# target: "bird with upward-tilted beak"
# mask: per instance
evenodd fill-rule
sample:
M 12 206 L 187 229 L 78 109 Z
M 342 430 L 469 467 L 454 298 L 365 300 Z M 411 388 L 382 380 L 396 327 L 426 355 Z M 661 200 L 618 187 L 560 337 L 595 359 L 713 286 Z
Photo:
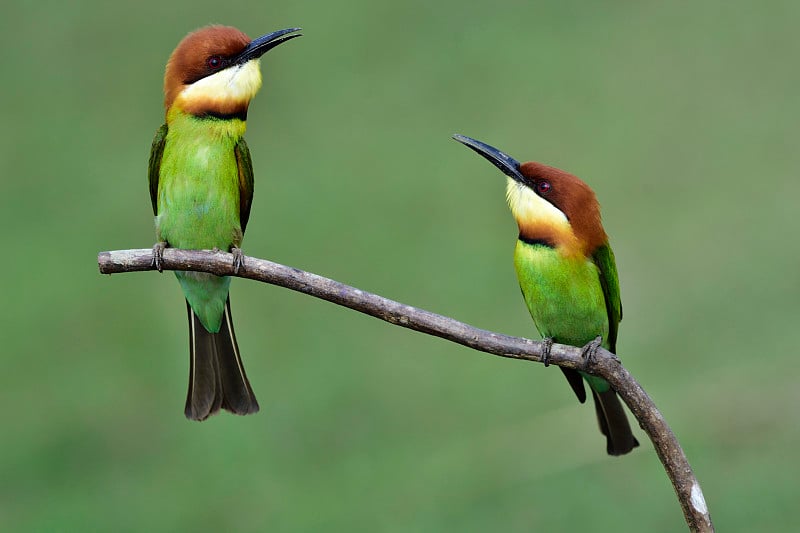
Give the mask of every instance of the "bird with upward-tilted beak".
M 556 342 L 576 346 L 586 346 L 589 355 L 599 335 L 602 339 L 602 346 L 615 353 L 618 327 L 622 314 L 618 277 L 614 256 L 601 222 L 600 208 L 594 193 L 586 183 L 565 171 L 536 162 L 521 163 L 492 146 L 462 135 L 454 135 L 455 139 L 484 157 L 507 175 L 506 198 L 519 229 L 514 258 L 515 269 L 525 302 L 539 332 L 549 343 Z M 626 414 L 616 393 L 605 379 L 574 370 L 561 368 L 581 404 L 586 400 L 584 380 L 588 383 L 595 405 L 600 431 L 607 437 L 607 454 L 624 455 L 639 445 L 632 433 Z
M 149 166 L 149 185 L 158 242 L 153 249 L 153 263 L 160 269 L 164 247 L 191 249 L 216 249 L 233 252 L 236 269 L 242 265 L 241 244 L 250 213 L 254 183 L 250 154 L 244 138 L 249 103 L 261 87 L 260 57 L 270 49 L 300 35 L 295 28 L 280 30 L 252 40 L 236 28 L 223 26 L 208 26 L 187 35 L 178 45 L 168 60 L 164 81 L 166 122 L 157 132 L 152 145 Z M 230 278 L 195 272 L 175 272 L 187 301 L 190 336 L 190 372 L 185 414 L 191 420 L 204 420 L 221 408 L 240 415 L 255 413 L 259 407 L 244 370 L 234 332 L 229 299 Z

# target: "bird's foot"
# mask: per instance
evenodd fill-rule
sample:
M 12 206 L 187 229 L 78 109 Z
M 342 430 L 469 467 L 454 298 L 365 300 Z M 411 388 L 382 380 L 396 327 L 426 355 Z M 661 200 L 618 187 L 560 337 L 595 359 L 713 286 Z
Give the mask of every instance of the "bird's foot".
M 152 255 L 151 266 L 154 266 L 159 272 L 163 272 L 162 268 L 163 254 L 164 251 L 167 246 L 167 241 L 159 241 L 153 246 L 152 251 Z
M 234 256 L 233 265 L 235 274 L 238 274 L 241 267 L 244 266 L 244 255 L 241 249 L 235 246 L 231 248 L 231 252 Z
M 596 354 L 598 349 L 602 343 L 602 336 L 597 336 L 597 337 L 585 345 L 582 349 L 581 355 L 584 361 L 584 368 L 588 368 L 592 364 L 594 363 Z
M 546 368 L 550 363 L 550 354 L 552 347 L 554 343 L 552 338 L 547 337 L 542 340 L 543 345 L 542 356 L 542 362 Z

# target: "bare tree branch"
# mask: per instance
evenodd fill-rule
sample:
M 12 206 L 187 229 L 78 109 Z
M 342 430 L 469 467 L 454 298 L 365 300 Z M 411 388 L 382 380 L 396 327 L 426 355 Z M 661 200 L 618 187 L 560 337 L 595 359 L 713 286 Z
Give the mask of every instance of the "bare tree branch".
M 235 274 L 232 254 L 210 251 L 193 251 L 167 248 L 163 254 L 162 267 L 167 270 L 189 270 L 250 279 L 280 286 L 325 300 L 409 329 L 440 337 L 477 350 L 504 357 L 542 362 L 543 342 L 500 334 L 476 328 L 450 318 L 381 297 L 312 273 L 257 258 L 245 257 L 243 267 Z M 713 527 L 700 486 L 678 441 L 652 400 L 613 354 L 601 347 L 590 361 L 584 359 L 580 348 L 553 343 L 549 356 L 550 363 L 563 367 L 581 370 L 604 378 L 610 383 L 629 408 L 651 440 L 676 492 L 690 531 L 711 532 Z M 98 255 L 100 273 L 108 274 L 152 270 L 152 249 L 139 249 L 102 252 Z

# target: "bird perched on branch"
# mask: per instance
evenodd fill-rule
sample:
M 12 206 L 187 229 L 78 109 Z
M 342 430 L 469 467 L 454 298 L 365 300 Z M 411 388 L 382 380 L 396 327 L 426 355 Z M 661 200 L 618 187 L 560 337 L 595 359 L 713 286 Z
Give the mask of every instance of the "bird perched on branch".
M 602 339 L 602 346 L 615 353 L 618 325 L 622 317 L 622 310 L 615 259 L 601 222 L 600 208 L 593 191 L 580 179 L 564 171 L 536 162 L 520 163 L 494 147 L 463 135 L 454 135 L 455 139 L 484 157 L 508 176 L 506 192 L 507 201 L 519 228 L 519 235 L 514 254 L 514 264 L 525 302 L 539 332 L 550 345 L 554 342 L 576 346 L 586 346 L 584 355 L 590 357 Z M 586 400 L 584 380 L 588 383 L 595 405 L 600 431 L 607 437 L 607 452 L 611 455 L 625 455 L 639 444 L 633 435 L 621 402 L 607 380 L 574 370 L 561 368 L 581 404 Z
M 153 249 L 153 263 L 160 271 L 162 254 L 165 246 L 187 249 L 218 249 L 233 252 L 237 271 L 242 263 L 241 241 L 248 221 L 253 194 L 253 174 L 249 150 L 243 138 L 249 103 L 261 87 L 260 57 L 269 50 L 295 37 L 299 28 L 279 30 L 252 40 L 237 28 L 222 26 L 208 26 L 186 35 L 168 59 L 164 80 L 166 122 L 157 132 L 152 145 L 149 164 L 149 184 L 158 242 Z M 185 416 L 193 420 L 204 420 L 221 408 L 242 415 L 258 412 L 259 407 L 243 367 L 232 323 L 229 295 L 230 278 L 192 272 L 176 272 L 187 302 L 190 334 L 190 374 Z

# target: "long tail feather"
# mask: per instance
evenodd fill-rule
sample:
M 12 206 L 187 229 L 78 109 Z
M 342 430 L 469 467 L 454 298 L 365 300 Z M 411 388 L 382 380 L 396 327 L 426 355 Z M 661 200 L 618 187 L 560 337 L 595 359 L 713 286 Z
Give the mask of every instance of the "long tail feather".
M 189 384 L 185 409 L 185 416 L 192 420 L 202 421 L 215 413 L 221 408 L 237 414 L 244 415 L 257 412 L 259 407 L 244 370 L 235 337 L 228 298 L 222 323 L 219 333 L 209 333 L 187 303 L 190 332 L 190 369 Z
M 217 392 L 222 389 L 219 380 L 219 376 L 214 336 L 206 330 L 187 302 L 189 325 L 190 371 L 188 392 L 185 409 L 185 417 L 194 420 L 204 420 L 219 409 L 221 404 L 221 395 Z
M 259 406 L 246 375 L 239 351 L 233 326 L 233 322 L 230 307 L 230 298 L 226 302 L 225 311 L 220 331 L 216 336 L 220 374 L 222 385 L 223 394 L 222 408 L 236 414 L 243 415 L 258 412 Z
M 640 445 L 633 435 L 625 412 L 621 402 L 614 391 L 610 389 L 600 393 L 592 390 L 600 430 L 607 439 L 607 454 L 612 455 L 625 455 Z

